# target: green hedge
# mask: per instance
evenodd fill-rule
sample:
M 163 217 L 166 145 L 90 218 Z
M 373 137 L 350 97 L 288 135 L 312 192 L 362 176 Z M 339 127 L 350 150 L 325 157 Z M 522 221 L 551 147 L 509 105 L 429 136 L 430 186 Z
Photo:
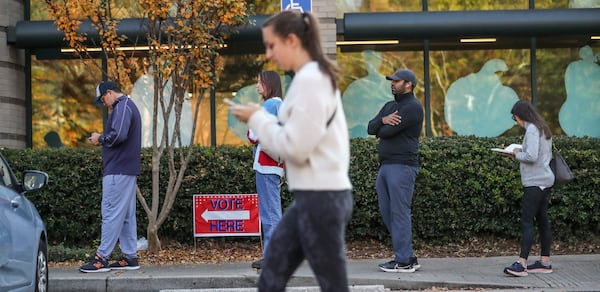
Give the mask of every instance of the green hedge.
M 413 234 L 415 239 L 441 243 L 467 239 L 475 235 L 492 234 L 502 237 L 519 237 L 519 205 L 522 192 L 518 163 L 488 149 L 503 144 L 520 143 L 521 137 L 486 138 L 464 137 L 421 138 L 421 167 L 417 180 L 413 204 Z M 46 223 L 51 243 L 68 246 L 89 245 L 99 240 L 100 230 L 101 170 L 102 164 L 99 149 L 62 149 L 15 150 L 2 149 L 20 178 L 20 170 L 35 169 L 46 171 L 50 177 L 50 183 L 44 190 L 27 195 L 38 208 Z M 216 147 L 196 147 L 181 189 L 170 216 L 161 229 L 160 238 L 192 243 L 193 238 L 192 195 L 201 194 L 254 193 L 254 174 L 252 168 L 251 147 L 220 146 Z M 600 234 L 600 139 L 555 137 L 555 143 L 571 167 L 576 177 L 573 182 L 552 192 L 550 215 L 555 238 L 570 241 Z M 365 238 L 390 239 L 380 217 L 374 185 L 378 169 L 376 139 L 352 139 L 350 176 L 354 187 L 354 213 L 348 229 L 348 239 Z M 138 181 L 139 186 L 146 197 L 150 198 L 151 182 L 151 149 L 143 149 L 143 172 Z M 138 236 L 145 236 L 147 221 L 144 211 L 138 204 Z M 283 196 L 284 207 L 290 203 L 291 197 L 284 185 Z M 162 183 L 166 183 L 168 175 L 165 162 L 161 171 Z

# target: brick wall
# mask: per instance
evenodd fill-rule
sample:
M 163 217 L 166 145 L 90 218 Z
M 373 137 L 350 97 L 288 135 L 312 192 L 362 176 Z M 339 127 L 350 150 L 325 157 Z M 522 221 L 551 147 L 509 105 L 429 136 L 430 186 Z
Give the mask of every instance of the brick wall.
M 27 120 L 26 113 L 24 51 L 16 49 L 7 45 L 7 32 L 8 26 L 14 26 L 18 20 L 23 20 L 24 10 L 23 1 L 17 0 L 0 0 L 0 147 L 15 148 L 26 148 L 26 128 Z
M 335 23 L 336 11 L 336 4 L 335 0 L 312 0 L 312 12 L 319 18 L 321 34 L 322 47 L 324 52 L 330 59 L 335 60 L 336 56 L 336 27 Z

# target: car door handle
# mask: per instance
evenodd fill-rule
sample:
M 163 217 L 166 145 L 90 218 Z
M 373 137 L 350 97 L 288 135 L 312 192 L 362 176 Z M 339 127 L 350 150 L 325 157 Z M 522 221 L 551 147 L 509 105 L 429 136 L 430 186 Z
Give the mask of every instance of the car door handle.
M 18 200 L 14 199 L 12 200 L 11 201 L 11 206 L 14 208 L 18 208 L 20 205 Z

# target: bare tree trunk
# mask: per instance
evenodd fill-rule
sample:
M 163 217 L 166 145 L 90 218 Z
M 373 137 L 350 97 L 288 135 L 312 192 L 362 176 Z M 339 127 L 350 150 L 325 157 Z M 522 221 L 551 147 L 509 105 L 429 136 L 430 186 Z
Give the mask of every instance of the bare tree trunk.
M 151 254 L 156 254 L 161 248 L 160 240 L 158 235 L 159 225 L 157 225 L 157 220 L 159 212 L 160 184 L 159 185 L 160 177 L 160 165 L 161 156 L 159 151 L 154 150 L 152 160 L 152 196 L 150 206 L 150 212 L 147 213 L 148 219 L 147 233 L 148 245 L 148 252 Z
M 149 226 L 147 230 L 148 244 L 148 250 L 147 250 L 149 254 L 156 254 L 162 249 L 160 240 L 158 236 L 158 228 L 152 223 L 154 222 L 149 222 Z

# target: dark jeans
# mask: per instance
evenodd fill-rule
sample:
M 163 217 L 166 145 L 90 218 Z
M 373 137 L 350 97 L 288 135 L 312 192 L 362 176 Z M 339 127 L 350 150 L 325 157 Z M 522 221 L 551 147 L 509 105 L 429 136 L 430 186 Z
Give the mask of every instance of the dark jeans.
M 547 188 L 543 190 L 536 186 L 524 188 L 524 194 L 521 203 L 521 230 L 522 234 L 520 246 L 520 257 L 526 259 L 528 258 L 533 242 L 535 234 L 534 229 L 534 220 L 537 224 L 540 237 L 541 252 L 541 256 L 550 256 L 550 247 L 552 239 L 551 227 L 547 213 L 551 188 Z
M 286 283 L 305 258 L 306 259 L 314 273 L 322 291 L 349 291 L 348 285 L 346 265 L 345 230 L 352 213 L 353 204 L 351 190 L 345 191 L 293 191 L 294 201 L 286 210 L 281 220 L 275 229 L 264 260 L 258 284 L 258 291 L 267 292 L 285 291 Z

